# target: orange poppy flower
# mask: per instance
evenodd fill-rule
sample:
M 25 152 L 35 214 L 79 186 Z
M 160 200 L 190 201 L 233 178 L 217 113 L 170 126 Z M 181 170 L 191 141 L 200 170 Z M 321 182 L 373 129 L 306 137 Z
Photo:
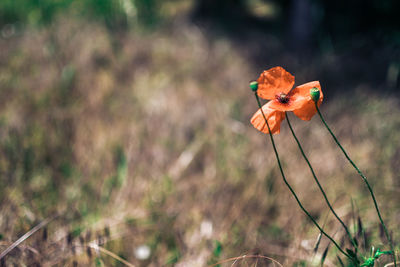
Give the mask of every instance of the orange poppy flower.
M 317 81 L 310 82 L 296 87 L 292 89 L 295 77 L 281 67 L 275 67 L 263 72 L 257 80 L 258 84 L 257 95 L 262 98 L 270 101 L 262 107 L 262 109 L 270 127 L 272 135 L 280 132 L 280 124 L 285 118 L 285 111 L 293 111 L 294 114 L 301 119 L 307 121 L 311 119 L 313 115 L 317 112 L 314 101 L 309 93 L 312 88 L 317 88 L 320 93 L 320 97 L 317 103 L 319 107 L 323 100 L 323 95 L 321 89 L 320 83 Z M 253 126 L 264 133 L 268 133 L 268 128 L 263 117 L 260 108 L 253 116 L 251 119 Z

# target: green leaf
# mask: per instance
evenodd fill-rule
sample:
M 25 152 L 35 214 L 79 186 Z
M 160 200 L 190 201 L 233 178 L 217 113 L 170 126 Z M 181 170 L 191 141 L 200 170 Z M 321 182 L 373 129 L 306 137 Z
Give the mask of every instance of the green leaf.
M 215 249 L 213 251 L 213 255 L 218 258 L 221 255 L 222 251 L 222 246 L 221 242 L 220 242 L 217 240 L 213 241 L 215 242 Z
M 102 261 L 100 257 L 96 257 L 95 260 L 95 266 L 98 267 L 104 267 L 105 266 L 103 261 Z
M 345 267 L 344 263 L 343 262 L 339 256 L 337 256 L 338 262 L 340 263 L 341 267 Z
M 394 254 L 393 253 L 393 251 L 382 251 L 381 254 L 390 255 Z
M 357 258 L 356 254 L 351 250 L 350 249 L 346 249 L 346 252 L 353 258 Z
M 375 259 L 373 258 L 368 258 L 361 266 L 369 267 L 373 267 L 374 265 L 374 263 Z

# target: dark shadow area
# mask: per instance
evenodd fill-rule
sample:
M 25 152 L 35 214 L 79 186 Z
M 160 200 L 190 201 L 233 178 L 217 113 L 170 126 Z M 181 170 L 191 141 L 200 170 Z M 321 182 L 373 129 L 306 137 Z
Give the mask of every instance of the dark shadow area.
M 399 91 L 400 50 L 399 46 L 400 42 L 399 21 L 396 10 L 400 10 L 400 1 L 384 1 L 317 1 L 303 0 L 281 1 L 259 1 L 254 8 L 250 6 L 251 1 L 237 0 L 224 0 L 218 1 L 198 0 L 192 15 L 194 22 L 203 27 L 214 37 L 224 35 L 231 39 L 236 45 L 260 70 L 278 65 L 284 66 L 295 73 L 308 68 L 305 75 L 312 79 L 316 77 L 331 87 L 325 89 L 329 94 L 342 93 L 354 89 L 360 84 L 367 84 L 375 90 L 381 92 L 398 95 Z M 260 16 L 256 11 L 264 6 L 274 10 L 275 14 L 268 13 Z

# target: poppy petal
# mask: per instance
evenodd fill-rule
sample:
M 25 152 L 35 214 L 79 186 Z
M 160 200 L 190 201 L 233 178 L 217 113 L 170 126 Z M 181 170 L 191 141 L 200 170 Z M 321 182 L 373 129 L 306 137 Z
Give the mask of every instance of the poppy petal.
M 262 109 L 264 114 L 267 119 L 272 134 L 279 134 L 280 132 L 280 126 L 281 122 L 285 119 L 285 113 L 277 110 L 275 110 L 269 107 L 270 102 L 263 106 Z M 268 127 L 263 116 L 260 108 L 253 116 L 250 120 L 254 127 L 260 131 L 267 134 L 268 133 Z
M 300 107 L 293 110 L 294 114 L 298 117 L 303 120 L 308 121 L 315 115 L 317 111 L 315 107 L 315 104 L 311 97 L 310 93 L 310 89 L 314 88 L 318 88 L 320 92 L 320 97 L 318 101 L 318 107 L 320 106 L 323 100 L 323 95 L 319 81 L 314 81 L 302 85 L 295 88 L 293 90 L 290 94 L 292 94 L 293 103 L 297 103 L 295 104 Z
M 271 100 L 276 98 L 276 96 L 282 93 L 287 94 L 292 88 L 294 84 L 295 80 L 294 76 L 281 67 L 275 67 L 270 69 L 263 72 L 257 80 L 258 84 L 258 88 L 257 92 L 260 97 L 264 99 Z
M 290 94 L 288 96 L 289 99 L 287 103 L 282 103 L 276 99 L 269 102 L 269 107 L 276 110 L 284 112 L 287 111 L 293 111 L 300 108 L 304 105 L 304 102 L 300 101 L 301 97 L 302 96 L 297 95 L 293 96 Z

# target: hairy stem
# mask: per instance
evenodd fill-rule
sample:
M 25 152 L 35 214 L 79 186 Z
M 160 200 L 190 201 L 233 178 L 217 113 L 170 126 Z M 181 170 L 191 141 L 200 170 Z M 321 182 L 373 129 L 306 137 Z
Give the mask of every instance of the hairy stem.
M 319 181 L 310 162 L 305 154 L 305 153 L 295 133 L 291 124 L 287 113 L 286 112 L 286 117 L 289 127 L 294 138 L 302 155 L 308 166 L 311 172 L 313 177 L 319 188 L 329 208 L 333 214 L 343 227 L 345 230 L 357 253 L 358 247 L 351 235 L 349 230 L 345 223 L 343 222 L 334 210 L 328 199 L 326 194 Z
M 341 150 L 345 156 L 346 158 L 355 169 L 361 177 L 365 183 L 369 191 L 371 196 L 377 213 L 381 224 L 383 226 L 385 234 L 389 242 L 393 255 L 394 266 L 396 267 L 397 266 L 395 252 L 392 240 L 389 233 L 387 228 L 382 218 L 376 199 L 371 186 L 370 185 L 366 177 L 351 159 L 329 127 L 326 122 L 320 111 L 318 106 L 315 102 L 316 109 L 320 118 L 334 140 Z
M 270 138 L 278 164 L 284 182 L 291 192 L 296 200 L 298 204 L 303 211 L 308 217 L 316 226 L 320 231 L 320 232 L 328 238 L 337 248 L 337 249 L 347 257 L 352 260 L 354 259 L 351 256 L 341 249 L 341 247 L 323 230 L 315 220 L 303 206 L 300 201 L 296 194 L 288 182 L 285 176 L 276 147 L 270 128 L 267 120 L 261 106 L 260 100 L 256 92 L 255 91 L 255 96 L 263 117 L 265 121 L 268 128 Z

